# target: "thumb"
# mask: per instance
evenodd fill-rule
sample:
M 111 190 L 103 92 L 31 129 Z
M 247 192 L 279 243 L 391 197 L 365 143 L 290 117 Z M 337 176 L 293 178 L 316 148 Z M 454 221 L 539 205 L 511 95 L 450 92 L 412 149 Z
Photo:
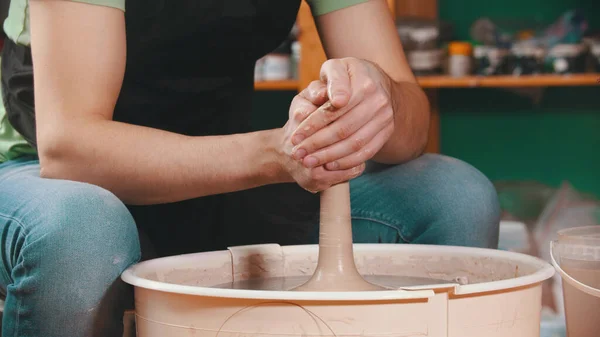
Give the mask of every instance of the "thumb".
M 351 84 L 349 74 L 347 68 L 346 63 L 340 60 L 328 60 L 322 65 L 320 74 L 321 80 L 327 84 L 327 91 L 331 104 L 336 108 L 341 108 L 348 104 L 351 94 Z

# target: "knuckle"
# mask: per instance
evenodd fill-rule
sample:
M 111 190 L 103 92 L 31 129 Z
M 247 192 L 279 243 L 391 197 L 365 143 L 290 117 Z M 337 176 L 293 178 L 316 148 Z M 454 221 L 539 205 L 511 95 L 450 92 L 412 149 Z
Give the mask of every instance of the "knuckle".
M 352 148 L 353 151 L 356 152 L 360 151 L 365 146 L 366 142 L 364 138 L 360 137 L 355 137 L 357 138 L 354 138 L 351 144 Z
M 290 104 L 290 110 L 293 110 L 300 102 L 304 100 L 304 99 L 302 96 L 302 92 L 301 92 L 297 94 L 296 94 L 293 98 Z
M 385 119 L 384 121 L 384 125 L 391 125 L 393 132 L 394 122 L 394 116 L 393 112 L 388 112 L 390 113 L 386 113 Z
M 323 181 L 323 172 L 319 171 L 321 170 L 313 169 L 310 173 L 310 178 L 313 182 L 313 184 L 318 184 L 322 179 Z
M 306 114 L 306 110 L 300 107 L 293 112 L 293 116 L 292 117 L 294 121 L 298 122 L 302 122 L 305 118 Z
M 311 81 L 308 87 L 309 88 L 320 88 L 322 86 L 322 82 L 318 80 L 315 80 Z
M 322 68 L 328 70 L 326 69 L 331 69 L 331 67 L 335 65 L 336 59 L 328 59 L 322 64 Z
M 392 121 L 385 130 L 385 131 L 388 136 L 390 136 L 394 133 L 395 129 L 395 125 L 392 118 Z
M 312 126 L 314 125 L 308 124 L 304 126 L 303 125 L 302 130 L 305 134 L 306 133 L 310 134 L 312 131 L 314 127 Z
M 350 125 L 341 125 L 336 132 L 336 136 L 338 140 L 342 140 L 348 138 L 350 135 L 352 130 L 352 126 Z
M 316 98 L 321 98 L 325 96 L 326 92 L 326 90 L 325 92 L 326 86 L 320 81 L 314 81 L 308 86 L 307 91 L 308 89 L 308 93 L 313 99 Z
M 301 143 L 302 144 L 297 146 L 300 146 L 306 151 L 309 153 L 311 153 L 315 147 L 315 146 L 314 142 L 310 141 L 305 141 Z M 312 156 L 314 156 L 313 154 Z
M 395 118 L 393 111 L 390 107 L 386 107 L 381 110 L 380 111 L 377 118 L 380 123 L 381 121 L 381 125 L 386 126 L 394 123 L 394 116 Z
M 364 92 L 369 93 L 373 93 L 376 91 L 377 87 L 377 86 L 374 80 L 370 78 L 366 78 L 363 82 L 363 88 Z
M 389 106 L 389 97 L 385 94 L 381 92 L 377 94 L 374 99 L 377 109 L 383 109 Z
M 371 159 L 374 154 L 374 153 L 373 149 L 369 148 L 370 147 L 365 147 L 361 152 L 361 156 L 360 154 L 361 159 L 366 160 Z

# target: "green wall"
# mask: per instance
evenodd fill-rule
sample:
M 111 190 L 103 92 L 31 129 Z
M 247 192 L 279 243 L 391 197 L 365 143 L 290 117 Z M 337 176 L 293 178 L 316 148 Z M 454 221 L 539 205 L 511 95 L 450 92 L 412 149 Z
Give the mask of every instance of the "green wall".
M 481 17 L 486 17 L 503 22 L 510 22 L 516 25 L 524 24 L 531 28 L 544 27 L 554 22 L 565 12 L 572 9 L 579 8 L 583 10 L 588 16 L 588 21 L 593 28 L 600 28 L 600 22 L 597 18 L 600 11 L 596 0 L 488 0 L 438 0 L 439 6 L 439 17 L 445 21 L 452 22 L 455 28 L 455 32 L 458 37 L 465 38 L 469 36 L 469 28 L 474 21 Z
M 440 89 L 441 131 L 442 153 L 467 161 L 482 171 L 492 180 L 533 180 L 554 186 L 567 179 L 578 189 L 600 195 L 600 89 L 596 87 L 550 88 L 543 91 L 539 103 L 519 93 L 498 89 Z M 454 22 L 458 38 L 467 39 L 470 24 L 480 16 L 503 19 L 509 18 L 543 24 L 554 22 L 564 11 L 578 6 L 585 9 L 592 26 L 600 26 L 600 7 L 592 8 L 592 0 L 489 0 L 440 0 L 440 18 Z M 256 129 L 281 126 L 285 123 L 289 104 L 294 94 L 289 92 L 257 92 L 255 106 L 255 125 Z
M 495 89 L 444 89 L 440 93 L 442 152 L 468 161 L 481 170 L 493 180 L 534 180 L 555 186 L 567 179 L 578 189 L 600 195 L 600 89 L 596 87 L 580 87 L 576 88 L 549 88 L 543 91 L 539 104 L 534 104 L 532 99 L 505 90 Z M 440 18 L 454 23 L 457 36 L 467 40 L 470 26 L 478 17 L 486 16 L 503 20 L 511 17 L 516 22 L 529 21 L 534 25 L 538 23 L 545 25 L 553 22 L 565 11 L 578 7 L 584 9 L 592 27 L 599 27 L 600 7 L 592 8 L 593 0 L 505 0 L 501 1 L 461 0 L 440 0 Z

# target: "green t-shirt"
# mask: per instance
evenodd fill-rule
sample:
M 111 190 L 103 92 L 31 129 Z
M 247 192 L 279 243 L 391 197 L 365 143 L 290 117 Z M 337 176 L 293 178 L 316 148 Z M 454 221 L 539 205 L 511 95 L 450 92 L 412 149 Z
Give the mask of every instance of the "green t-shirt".
M 22 137 L 10 124 L 6 115 L 3 104 L 0 104 L 0 163 L 27 154 L 35 154 L 35 152 Z M 4 23 L 3 27 L 6 34 L 10 39 L 18 44 L 25 45 L 30 45 L 29 14 L 28 0 L 11 0 L 8 16 Z M 367 1 L 369 0 L 308 0 L 312 11 L 315 16 L 321 15 Z M 125 10 L 125 0 L 68 0 L 115 8 Z

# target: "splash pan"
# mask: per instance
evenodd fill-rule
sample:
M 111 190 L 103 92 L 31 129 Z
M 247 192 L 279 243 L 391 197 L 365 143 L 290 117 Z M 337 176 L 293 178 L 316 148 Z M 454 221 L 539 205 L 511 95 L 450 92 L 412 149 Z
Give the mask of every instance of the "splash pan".
M 180 336 L 213 337 L 254 336 L 258 337 L 285 336 L 361 336 L 384 337 L 398 336 L 461 337 L 539 337 L 541 306 L 541 283 L 554 275 L 554 268 L 546 262 L 527 255 L 495 250 L 459 247 L 419 245 L 354 244 L 354 253 L 357 269 L 367 279 L 381 280 L 400 276 L 412 281 L 396 289 L 358 292 L 317 292 L 215 288 L 216 285 L 257 282 L 261 279 L 278 279 L 301 280 L 314 273 L 318 255 L 318 245 L 296 246 L 262 245 L 234 247 L 227 250 L 162 258 L 140 263 L 123 272 L 122 279 L 135 287 L 136 323 L 138 337 Z M 431 284 L 423 284 L 423 279 L 437 280 Z

